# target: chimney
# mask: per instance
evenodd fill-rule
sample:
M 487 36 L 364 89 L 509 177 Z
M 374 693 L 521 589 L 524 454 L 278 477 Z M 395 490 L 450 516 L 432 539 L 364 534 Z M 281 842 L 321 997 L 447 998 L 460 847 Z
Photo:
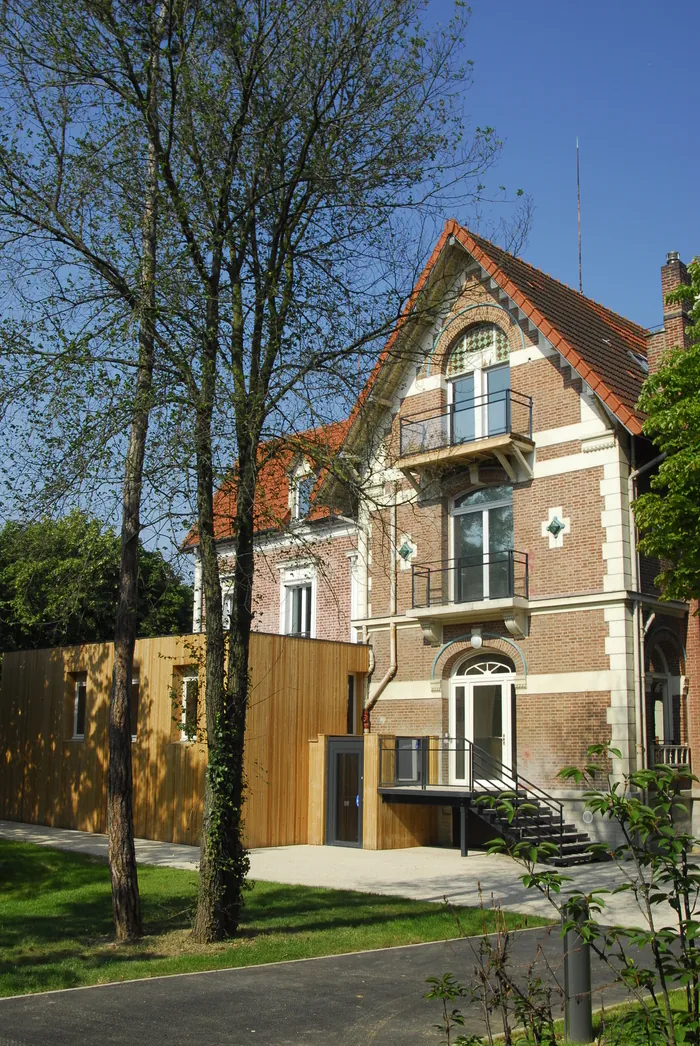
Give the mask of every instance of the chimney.
M 689 321 L 690 302 L 668 304 L 666 300 L 667 295 L 681 285 L 690 285 L 690 278 L 685 265 L 681 260 L 678 251 L 668 252 L 666 264 L 661 268 L 661 280 L 663 305 L 664 327 L 662 331 L 649 336 L 647 348 L 650 373 L 654 373 L 658 368 L 660 358 L 668 350 L 675 347 L 687 347 L 685 329 Z

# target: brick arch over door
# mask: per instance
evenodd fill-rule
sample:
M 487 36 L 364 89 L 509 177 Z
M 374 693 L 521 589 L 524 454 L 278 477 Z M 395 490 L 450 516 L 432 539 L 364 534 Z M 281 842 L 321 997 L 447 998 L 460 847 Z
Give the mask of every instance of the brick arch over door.
M 471 305 L 457 313 L 447 321 L 436 337 L 427 365 L 426 373 L 445 373 L 449 356 L 458 338 L 471 327 L 484 323 L 493 324 L 501 329 L 507 335 L 511 352 L 515 349 L 526 347 L 523 331 L 507 310 L 502 306 L 494 304 L 481 304 Z
M 527 675 L 527 665 L 525 657 L 517 644 L 511 640 L 498 636 L 483 636 L 483 644 L 477 651 L 471 644 L 471 634 L 448 642 L 438 651 L 433 663 L 432 680 L 440 680 L 449 679 L 457 662 L 464 659 L 466 655 L 482 655 L 487 658 L 489 652 L 498 653 L 507 657 L 515 663 L 516 675 L 516 682 L 525 679 Z
M 686 674 L 686 651 L 681 637 L 668 626 L 663 625 L 657 628 L 653 628 L 644 641 L 645 659 L 645 670 L 649 671 L 652 667 L 658 669 L 653 663 L 654 650 L 659 650 L 665 659 L 670 674 L 682 676 Z

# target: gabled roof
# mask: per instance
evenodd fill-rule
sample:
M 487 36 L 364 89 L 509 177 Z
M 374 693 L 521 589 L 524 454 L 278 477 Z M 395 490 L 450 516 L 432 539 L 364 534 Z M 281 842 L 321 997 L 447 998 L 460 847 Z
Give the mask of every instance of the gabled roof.
M 391 350 L 416 302 L 444 251 L 459 244 L 470 253 L 494 281 L 553 345 L 607 407 L 630 432 L 640 435 L 644 418 L 636 406 L 646 373 L 631 353 L 646 359 L 646 329 L 597 303 L 511 254 L 469 231 L 454 220 L 449 220 L 446 225 L 406 305 L 398 322 L 366 384 L 351 417 L 355 419 L 391 354 Z
M 630 353 L 646 359 L 646 330 L 485 240 L 470 233 L 454 222 L 453 233 L 518 307 L 552 344 L 629 431 L 640 435 L 644 416 L 635 408 L 646 373 Z
M 258 455 L 259 468 L 255 502 L 255 530 L 257 534 L 282 529 L 290 522 L 290 481 L 295 462 L 303 458 L 319 471 L 319 477 L 312 495 L 312 508 L 306 518 L 310 523 L 325 519 L 333 514 L 329 506 L 313 502 L 314 498 L 322 484 L 329 460 L 343 445 L 350 423 L 348 419 L 260 444 Z M 236 512 L 237 485 L 236 466 L 231 474 L 216 491 L 214 497 L 214 535 L 217 542 L 234 538 L 233 526 Z M 190 549 L 198 544 L 197 528 L 193 526 L 183 543 L 182 549 Z
M 391 353 L 418 299 L 426 289 L 445 252 L 465 249 L 540 331 L 630 433 L 640 435 L 644 416 L 635 408 L 646 373 L 634 357 L 647 358 L 647 330 L 595 302 L 451 220 L 446 225 L 368 379 L 348 419 L 262 444 L 259 450 L 259 468 L 255 510 L 256 533 L 281 529 L 290 522 L 290 473 L 296 459 L 302 456 L 317 462 L 320 472 L 315 494 L 322 486 L 327 470 L 327 461 L 343 446 L 350 431 L 362 431 L 361 413 L 378 380 L 391 370 L 390 361 L 401 359 L 401 353 Z M 231 540 L 236 503 L 236 467 L 214 496 L 215 540 Z M 333 511 L 326 505 L 315 504 L 307 519 L 312 522 L 330 517 Z M 198 543 L 196 528 L 191 530 L 182 546 L 189 549 Z

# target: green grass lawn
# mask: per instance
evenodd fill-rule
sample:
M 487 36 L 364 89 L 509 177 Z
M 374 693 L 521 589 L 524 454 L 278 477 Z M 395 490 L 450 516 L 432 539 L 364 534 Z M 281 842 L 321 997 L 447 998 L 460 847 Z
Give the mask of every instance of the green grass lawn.
M 459 937 L 455 917 L 439 905 L 371 894 L 259 882 L 247 894 L 240 937 L 225 943 L 206 946 L 192 944 L 189 933 L 197 889 L 197 873 L 174 869 L 140 866 L 139 881 L 146 936 L 136 944 L 114 944 L 108 869 L 105 860 L 24 843 L 0 840 L 0 995 L 4 996 L 159 975 L 234 967 Z M 492 914 L 473 909 L 457 909 L 463 933 L 476 934 L 493 927 Z M 506 917 L 512 928 L 545 924 L 546 920 L 509 913 Z

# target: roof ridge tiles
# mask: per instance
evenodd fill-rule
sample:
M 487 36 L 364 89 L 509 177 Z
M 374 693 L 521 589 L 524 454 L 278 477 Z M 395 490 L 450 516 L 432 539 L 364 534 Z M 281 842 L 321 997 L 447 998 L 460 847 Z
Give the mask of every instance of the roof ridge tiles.
M 524 259 L 502 248 L 476 233 L 472 232 L 467 226 L 456 223 L 466 234 L 479 243 L 479 247 L 484 244 L 527 268 L 537 275 L 544 276 L 549 280 L 592 305 L 604 311 L 627 325 L 635 328 L 639 331 L 641 336 L 646 337 L 648 329 L 612 309 L 606 305 L 577 290 L 573 287 L 542 269 L 538 268 Z

